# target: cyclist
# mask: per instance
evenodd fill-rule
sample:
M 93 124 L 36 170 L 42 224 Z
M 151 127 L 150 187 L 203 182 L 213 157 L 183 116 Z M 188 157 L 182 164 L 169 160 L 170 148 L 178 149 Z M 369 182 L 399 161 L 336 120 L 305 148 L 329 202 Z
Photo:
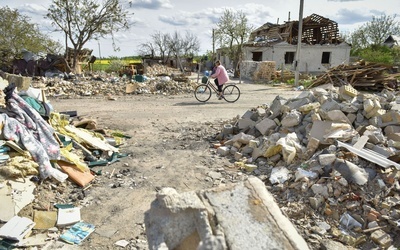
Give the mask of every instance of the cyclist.
M 215 80 L 214 81 L 218 89 L 219 100 L 221 100 L 223 96 L 222 95 L 222 85 L 229 81 L 229 77 L 227 72 L 224 66 L 222 65 L 221 64 L 219 60 L 218 59 L 215 63 L 215 66 L 212 73 L 211 78 L 215 78 Z

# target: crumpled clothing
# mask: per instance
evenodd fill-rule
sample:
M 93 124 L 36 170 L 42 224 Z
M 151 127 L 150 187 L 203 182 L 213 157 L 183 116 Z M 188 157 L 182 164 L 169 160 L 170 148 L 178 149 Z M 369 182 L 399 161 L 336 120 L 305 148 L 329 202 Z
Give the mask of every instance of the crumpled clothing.
M 31 153 L 33 160 L 39 164 L 39 169 L 40 175 L 42 179 L 46 179 L 47 177 L 51 176 L 54 170 L 51 165 L 49 157 L 46 151 L 43 146 L 32 134 L 26 127 L 17 120 L 3 113 L 4 114 L 0 114 L 0 121 L 3 125 L 2 134 L 5 139 L 13 141 L 19 145 L 22 145 Z M 54 147 L 54 151 L 59 151 L 59 147 Z
M 16 156 L 14 157 L 9 159 L 5 164 L 5 165 L 0 167 L 0 172 L 10 177 L 24 177 L 30 175 L 38 175 L 38 169 L 39 165 L 35 162 L 22 156 Z
M 8 116 L 16 119 L 28 129 L 39 143 L 41 144 L 50 160 L 56 160 L 60 159 L 60 147 L 54 136 L 54 129 L 43 119 L 39 113 L 26 102 L 18 94 L 14 92 L 15 87 L 9 85 L 4 91 L 7 97 L 6 100 L 6 107 Z

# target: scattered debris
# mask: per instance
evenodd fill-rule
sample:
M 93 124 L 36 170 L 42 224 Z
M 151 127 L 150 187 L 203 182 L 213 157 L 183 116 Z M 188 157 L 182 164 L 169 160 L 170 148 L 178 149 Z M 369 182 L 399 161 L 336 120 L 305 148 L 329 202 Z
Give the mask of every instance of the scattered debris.
M 213 149 L 218 155 L 235 159 L 234 165 L 242 169 L 244 173 L 249 173 L 246 165 L 255 165 L 251 173 L 264 181 L 281 208 L 296 226 L 299 231 L 313 249 L 318 249 L 327 244 L 326 240 L 340 242 L 347 246 L 360 248 L 400 246 L 396 236 L 399 230 L 400 216 L 398 212 L 400 184 L 399 156 L 400 128 L 399 124 L 400 112 L 394 108 L 396 104 L 396 93 L 385 89 L 375 94 L 363 93 L 346 84 L 337 88 L 332 84 L 326 84 L 301 92 L 297 98 L 285 99 L 278 96 L 270 105 L 264 104 L 246 111 L 243 115 L 226 122 L 233 126 L 233 134 L 224 134 L 224 127 L 212 140 L 212 148 L 219 144 L 224 150 Z
M 364 61 L 361 61 L 355 64 L 349 65 L 343 64 L 328 70 L 327 72 L 318 77 L 309 87 L 310 88 L 317 87 L 324 84 L 332 84 L 337 87 L 349 85 L 358 90 L 383 91 L 383 89 L 398 90 L 400 74 L 391 67 L 383 64 L 375 63 L 368 63 Z

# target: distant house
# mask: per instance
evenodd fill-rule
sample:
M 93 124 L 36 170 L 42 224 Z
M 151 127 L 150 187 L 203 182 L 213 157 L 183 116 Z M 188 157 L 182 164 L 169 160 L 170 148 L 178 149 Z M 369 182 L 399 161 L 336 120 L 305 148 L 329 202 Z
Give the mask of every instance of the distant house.
M 351 45 L 345 42 L 340 37 L 337 23 L 329 19 L 323 17 L 316 14 L 313 14 L 304 18 L 302 26 L 301 49 L 299 63 L 299 72 L 316 73 L 325 71 L 330 68 L 343 64 L 349 64 Z M 281 24 L 266 23 L 252 32 L 248 41 L 244 46 L 244 61 L 274 61 L 277 69 L 293 69 L 293 64 L 295 59 L 297 48 L 299 21 L 289 21 Z
M 400 36 L 390 35 L 389 36 L 384 42 L 383 45 L 388 46 L 390 48 L 392 48 L 396 46 L 400 46 Z

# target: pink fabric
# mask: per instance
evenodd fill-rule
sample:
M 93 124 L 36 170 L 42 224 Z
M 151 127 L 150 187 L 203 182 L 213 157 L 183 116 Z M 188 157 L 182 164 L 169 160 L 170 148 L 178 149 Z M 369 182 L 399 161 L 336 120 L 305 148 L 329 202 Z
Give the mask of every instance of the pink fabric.
M 212 78 L 216 78 L 218 79 L 218 83 L 219 85 L 223 85 L 225 83 L 229 81 L 229 77 L 227 72 L 225 68 L 221 65 L 219 65 L 216 69 L 215 73 L 211 75 Z

